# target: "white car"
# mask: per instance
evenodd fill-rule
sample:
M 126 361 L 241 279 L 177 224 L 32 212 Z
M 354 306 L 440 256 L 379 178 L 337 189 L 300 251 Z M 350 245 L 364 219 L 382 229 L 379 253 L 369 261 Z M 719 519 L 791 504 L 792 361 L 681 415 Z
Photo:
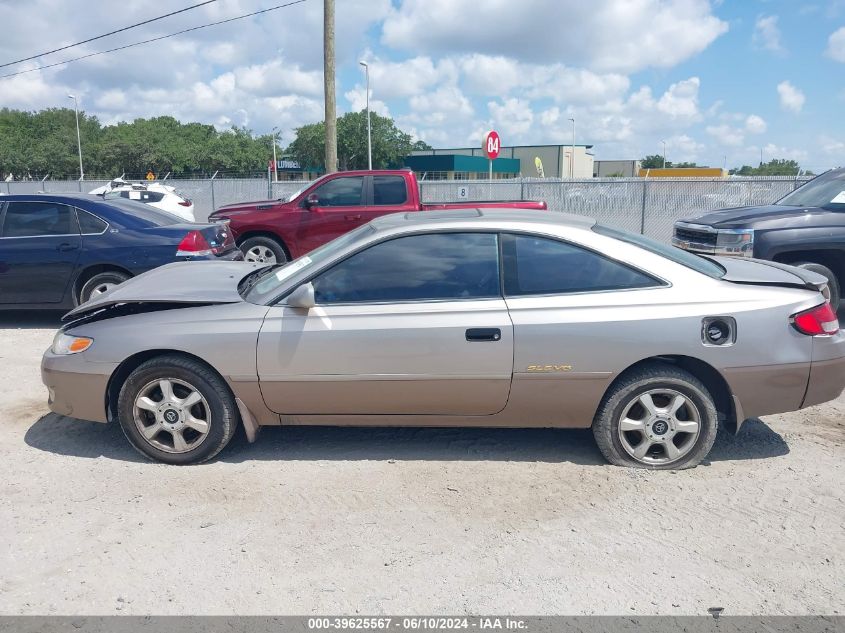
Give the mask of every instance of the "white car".
M 195 222 L 194 206 L 192 201 L 179 195 L 174 187 L 155 182 L 151 183 L 131 183 L 117 177 L 106 185 L 92 190 L 88 193 L 101 196 L 105 199 L 119 197 L 142 202 L 191 222 Z

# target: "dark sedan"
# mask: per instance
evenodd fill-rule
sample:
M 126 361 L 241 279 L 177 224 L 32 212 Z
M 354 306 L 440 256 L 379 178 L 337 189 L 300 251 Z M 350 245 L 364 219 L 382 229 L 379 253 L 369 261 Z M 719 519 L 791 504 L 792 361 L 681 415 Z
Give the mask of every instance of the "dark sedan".
M 85 194 L 35 194 L 3 196 L 0 200 L 0 309 L 30 308 L 65 309 L 79 304 L 138 274 L 165 264 L 185 260 L 242 260 L 226 223 L 204 224 L 186 223 L 178 217 L 137 202 L 125 200 L 104 200 Z

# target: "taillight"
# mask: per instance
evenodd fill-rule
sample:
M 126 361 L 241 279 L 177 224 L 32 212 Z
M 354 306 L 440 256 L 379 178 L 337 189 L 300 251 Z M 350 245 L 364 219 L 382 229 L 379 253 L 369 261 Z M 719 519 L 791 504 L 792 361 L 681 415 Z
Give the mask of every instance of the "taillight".
M 829 303 L 825 303 L 805 311 L 792 315 L 790 320 L 794 327 L 800 332 L 807 335 L 816 336 L 833 335 L 839 331 L 839 324 L 837 316 Z
M 177 248 L 176 256 L 203 256 L 211 254 L 215 252 L 201 232 L 197 230 L 193 230 L 188 233 L 181 241 Z
M 178 204 L 181 206 L 186 207 L 190 207 L 192 206 L 192 202 L 189 200 L 183 200 L 185 201 L 180 201 Z

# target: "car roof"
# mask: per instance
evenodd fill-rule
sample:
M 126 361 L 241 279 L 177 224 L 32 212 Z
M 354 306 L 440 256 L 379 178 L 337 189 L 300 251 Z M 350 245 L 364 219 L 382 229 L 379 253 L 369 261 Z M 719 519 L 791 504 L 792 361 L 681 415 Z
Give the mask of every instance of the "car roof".
M 369 224 L 378 231 L 397 229 L 411 229 L 422 226 L 443 228 L 481 224 L 491 228 L 497 226 L 512 228 L 513 224 L 528 224 L 535 228 L 542 226 L 565 226 L 590 230 L 597 222 L 591 217 L 558 212 L 524 209 L 479 208 L 473 208 L 436 210 L 399 213 L 378 217 Z
M 85 202 L 102 202 L 102 198 L 96 194 L 80 193 L 45 193 L 12 194 L 5 197 L 6 201 L 31 200 L 35 199 L 48 201 L 52 200 L 64 202 L 69 204 L 73 204 L 80 201 Z

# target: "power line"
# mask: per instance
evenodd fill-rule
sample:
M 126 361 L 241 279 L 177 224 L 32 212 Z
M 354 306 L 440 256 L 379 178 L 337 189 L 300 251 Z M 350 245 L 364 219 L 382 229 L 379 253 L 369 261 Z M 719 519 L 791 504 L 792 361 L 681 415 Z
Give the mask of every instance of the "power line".
M 81 45 L 141 26 L 178 14 L 218 1 L 216 0 L 206 0 L 206 1 L 163 15 L 134 24 L 91 38 L 42 53 L 10 62 L 0 64 L 0 68 L 2 68 L 48 55 Z
M 0 75 L 0 79 L 4 79 L 74 62 L 92 57 L 127 49 L 133 47 L 158 41 L 173 37 L 190 32 L 227 23 L 299 4 L 308 0 L 294 0 L 294 1 L 246 14 L 207 24 L 196 26 L 166 35 L 102 51 L 97 52 L 39 67 L 27 70 L 4 75 Z

